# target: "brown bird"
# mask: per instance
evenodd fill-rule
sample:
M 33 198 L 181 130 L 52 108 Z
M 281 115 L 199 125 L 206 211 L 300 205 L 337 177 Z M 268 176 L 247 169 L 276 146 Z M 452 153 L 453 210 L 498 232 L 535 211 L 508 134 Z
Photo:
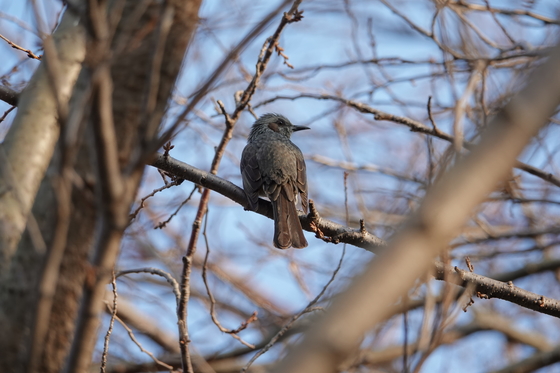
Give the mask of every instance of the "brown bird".
M 253 125 L 246 146 L 243 151 L 240 165 L 243 182 L 243 187 L 249 203 L 248 208 L 253 211 L 257 210 L 259 195 L 268 197 L 272 203 L 274 219 L 274 235 L 273 242 L 275 247 L 285 249 L 291 246 L 295 248 L 305 248 L 308 244 L 303 234 L 303 230 L 299 220 L 296 205 L 299 194 L 303 211 L 307 213 L 308 198 L 307 191 L 306 167 L 303 156 L 299 148 L 290 141 L 291 134 L 297 131 L 309 129 L 309 127 L 292 125 L 288 119 L 278 114 L 264 114 Z

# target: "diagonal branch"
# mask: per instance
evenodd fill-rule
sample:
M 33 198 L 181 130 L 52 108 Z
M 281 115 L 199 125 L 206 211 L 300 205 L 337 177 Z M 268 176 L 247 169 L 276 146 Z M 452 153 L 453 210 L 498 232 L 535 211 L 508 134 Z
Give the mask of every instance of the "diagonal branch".
M 442 263 L 436 263 L 436 279 L 457 284 L 466 288 L 470 284 L 475 285 L 474 291 L 476 296 L 482 299 L 499 298 L 538 312 L 560 318 L 560 301 L 550 298 L 516 287 L 511 281 L 503 282 L 460 269 L 457 267 L 446 266 Z
M 227 180 L 221 178 L 208 172 L 199 169 L 168 156 L 166 158 L 162 153 L 157 153 L 154 159 L 149 163 L 153 166 L 201 186 L 212 190 L 228 198 L 244 207 L 248 207 L 248 202 L 245 194 L 241 188 Z M 367 250 L 374 253 L 379 253 L 385 244 L 383 240 L 367 232 L 365 232 L 360 228 L 352 229 L 323 218 L 319 216 L 307 215 L 301 213 L 299 217 L 303 227 L 305 230 L 318 233 L 317 229 L 325 236 L 333 238 L 331 242 L 335 243 L 344 242 Z M 259 199 L 257 213 L 272 219 L 272 207 L 269 201 L 263 199 Z M 315 225 L 315 230 L 311 227 Z
M 0 85 L 0 100 L 5 102 L 13 106 L 17 106 L 18 102 L 19 93 L 6 86 L 2 85 L 1 87 Z
M 40 60 L 42 59 L 42 56 L 38 56 L 36 55 L 30 50 L 20 46 L 15 43 L 11 41 L 7 38 L 0 34 L 0 39 L 2 39 L 9 44 L 12 48 L 25 52 L 29 58 Z

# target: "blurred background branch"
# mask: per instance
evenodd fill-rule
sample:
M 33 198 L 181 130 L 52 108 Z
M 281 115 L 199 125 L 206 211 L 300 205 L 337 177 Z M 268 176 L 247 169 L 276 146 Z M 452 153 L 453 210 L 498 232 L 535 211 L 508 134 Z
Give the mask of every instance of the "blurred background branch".
M 0 239 L 3 270 L 0 274 L 0 328 L 12 337 L 1 340 L 0 371 L 54 372 L 99 370 L 113 302 L 111 274 L 142 268 L 147 271 L 117 277 L 117 321 L 108 337 L 106 371 L 121 372 L 179 370 L 182 364 L 177 326 L 177 289 L 184 271 L 181 259 L 191 246 L 188 313 L 188 345 L 194 372 L 238 372 L 254 357 L 248 372 L 288 371 L 281 366 L 312 326 L 329 319 L 329 308 L 353 292 L 343 293 L 373 258 L 377 261 L 375 295 L 368 296 L 369 283 L 345 304 L 360 310 L 343 312 L 322 330 L 341 325 L 335 333 L 306 346 L 342 341 L 352 331 L 361 336 L 345 347 L 328 350 L 331 363 L 321 371 L 370 372 L 557 371 L 559 276 L 560 173 L 559 114 L 546 87 L 558 85 L 552 72 L 532 84 L 528 77 L 545 65 L 558 41 L 560 9 L 556 1 L 453 0 L 239 1 L 14 1 L 0 0 L 0 164 L 0 201 L 17 196 L 23 209 L 0 208 Z M 272 247 L 271 205 L 262 198 L 257 214 L 246 211 L 239 169 L 240 155 L 255 117 L 270 112 L 282 113 L 295 124 L 312 127 L 293 140 L 303 152 L 307 166 L 311 215 L 299 214 L 310 246 L 302 250 L 281 251 Z M 403 252 L 384 244 L 397 241 L 410 218 L 421 215 L 418 235 L 434 241 L 419 250 L 420 238 L 405 242 Z M 491 152 L 479 159 L 485 175 L 453 173 L 486 142 Z M 518 123 L 490 141 L 484 135 L 495 121 Z M 523 147 L 518 140 L 530 136 L 513 130 L 537 122 L 545 126 Z M 82 32 L 63 33 L 65 27 L 84 29 L 86 48 L 59 49 L 83 37 Z M 325 288 L 338 264 L 343 246 L 335 243 L 350 243 L 333 283 Z M 443 207 L 438 213 L 426 212 L 426 203 Z M 455 184 L 444 190 L 437 186 L 451 178 Z M 527 87 L 533 90 L 520 101 L 516 98 Z M 371 309 L 359 306 L 361 301 L 374 301 Z M 324 290 L 308 312 L 300 313 Z M 34 84 L 43 73 L 42 91 Z M 384 262 L 400 253 L 400 260 Z M 201 244 L 210 250 L 194 251 Z M 369 325 L 356 325 L 364 317 Z

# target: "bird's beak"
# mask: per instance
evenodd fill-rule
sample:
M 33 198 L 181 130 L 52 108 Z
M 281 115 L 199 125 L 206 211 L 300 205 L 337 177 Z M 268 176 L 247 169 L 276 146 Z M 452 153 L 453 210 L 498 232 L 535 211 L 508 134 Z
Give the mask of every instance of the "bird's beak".
M 292 128 L 293 132 L 299 131 L 302 130 L 306 130 L 310 129 L 310 127 L 304 126 L 300 126 L 294 125 Z

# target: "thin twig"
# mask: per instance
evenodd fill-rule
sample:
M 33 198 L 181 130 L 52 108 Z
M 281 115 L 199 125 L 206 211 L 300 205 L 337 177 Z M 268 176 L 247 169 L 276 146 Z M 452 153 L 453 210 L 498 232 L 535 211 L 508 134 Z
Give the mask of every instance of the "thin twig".
M 29 58 L 35 59 L 37 60 L 41 60 L 42 56 L 38 56 L 34 54 L 31 50 L 27 49 L 24 48 L 14 43 L 2 35 L 0 33 L 0 38 L 7 42 L 12 48 L 25 52 Z
M 173 371 L 174 367 L 170 365 L 163 362 L 155 357 L 154 354 L 144 348 L 136 338 L 132 330 L 127 326 L 125 322 L 121 320 L 118 316 L 114 315 L 115 318 L 127 332 L 131 340 L 139 347 L 140 351 L 148 355 L 156 364 L 161 366 L 168 370 Z M 115 310 L 111 310 L 114 312 L 115 314 Z
M 560 20 L 558 19 L 550 18 L 527 10 L 521 9 L 508 9 L 492 8 L 487 5 L 483 5 L 470 3 L 465 2 L 461 0 L 457 0 L 459 1 L 450 2 L 450 5 L 454 6 L 461 7 L 471 10 L 480 11 L 484 12 L 488 11 L 493 14 L 496 13 L 515 17 L 520 15 L 530 17 L 540 21 L 546 24 L 560 24 Z
M 464 91 L 460 98 L 455 105 L 455 115 L 453 127 L 454 136 L 453 141 L 453 145 L 457 154 L 460 154 L 463 148 L 464 139 L 463 122 L 463 117 L 470 97 L 474 91 L 480 79 L 481 75 L 480 71 L 482 70 L 481 63 L 479 63 L 469 78 L 467 86 Z
M 111 281 L 113 296 L 113 303 L 111 309 L 111 316 L 109 325 L 104 341 L 104 345 L 102 354 L 100 372 L 105 373 L 106 371 L 106 366 L 110 337 L 113 331 L 114 321 L 116 317 L 117 311 L 117 298 L 118 298 L 115 272 L 113 270 L 112 283 Z
M 206 252 L 204 260 L 202 267 L 202 278 L 208 295 L 210 300 L 210 315 L 213 322 L 218 328 L 222 332 L 229 334 L 236 339 L 241 343 L 250 348 L 254 349 L 256 347 L 254 345 L 247 342 L 240 338 L 237 334 L 238 333 L 243 330 L 246 329 L 249 324 L 257 320 L 257 313 L 256 311 L 245 321 L 236 329 L 228 329 L 222 326 L 217 317 L 215 311 L 215 304 L 216 302 L 214 297 L 209 286 L 207 276 L 207 268 L 208 260 L 210 252 L 210 246 L 208 240 L 207 232 L 208 212 L 205 218 L 205 222 L 204 226 L 203 235 L 205 242 L 206 248 Z
M 193 189 L 185 200 L 177 207 L 173 213 L 171 213 L 169 217 L 164 221 L 157 224 L 154 228 L 155 229 L 162 229 L 175 217 L 182 207 L 190 201 L 195 191 L 199 189 L 199 188 L 196 184 Z M 182 183 L 182 178 L 181 181 Z
M 166 143 L 173 134 L 184 121 L 187 116 L 204 96 L 209 92 L 216 81 L 226 69 L 255 37 L 261 33 L 262 31 L 291 0 L 284 0 L 277 8 L 272 11 L 241 40 L 224 58 L 220 64 L 196 92 L 183 111 L 176 119 L 174 123 L 170 127 L 160 138 L 160 139 L 154 148 L 159 148 L 161 144 Z
M 346 251 L 346 244 L 344 244 L 341 256 L 337 265 L 329 280 L 316 297 L 299 313 L 293 316 L 288 323 L 284 325 L 276 335 L 270 340 L 268 344 L 253 356 L 249 362 L 245 365 L 241 371 L 243 373 L 247 371 L 254 361 L 269 350 L 293 325 L 302 315 L 317 310 L 314 306 L 319 301 L 335 278 L 341 268 Z M 348 208 L 348 203 L 347 182 L 348 174 L 344 172 L 344 185 L 346 218 L 347 224 L 349 219 Z
M 152 267 L 144 267 L 146 268 L 131 269 L 118 272 L 116 275 L 117 278 L 128 274 L 137 273 L 147 273 L 157 275 L 162 277 L 172 286 L 173 292 L 176 298 L 177 304 L 180 297 L 179 285 L 175 278 L 169 273 L 160 269 Z
M 431 104 L 432 96 L 429 96 L 427 104 L 427 107 L 428 117 L 431 123 L 433 128 L 435 131 L 439 131 L 438 127 L 437 126 L 432 114 Z
M 315 305 L 320 299 L 324 294 L 330 285 L 334 280 L 342 265 L 345 256 L 346 250 L 346 245 L 344 245 L 340 259 L 337 266 L 334 271 L 330 279 L 322 289 L 320 293 L 300 312 L 292 317 L 269 342 L 269 343 L 253 356 L 247 364 L 242 368 L 241 373 L 247 372 L 247 371 L 254 361 L 273 347 L 276 342 L 287 332 L 300 317 L 307 313 L 317 310 L 322 309 L 314 307 Z
M 190 295 L 190 277 L 192 269 L 192 257 L 186 255 L 182 257 L 183 263 L 183 268 L 181 276 L 180 293 L 177 310 L 179 336 L 179 340 L 181 355 L 181 359 L 183 372 L 194 373 L 190 353 L 188 346 L 190 340 L 188 335 L 187 316 L 187 306 Z
M 4 121 L 8 114 L 13 111 L 16 107 L 17 106 L 12 106 L 12 107 L 5 111 L 3 115 L 2 116 L 1 118 L 0 116 L 0 123 Z
M 152 197 L 156 194 L 172 187 L 181 184 L 183 180 L 181 179 L 176 179 L 171 182 L 166 184 L 163 186 L 159 188 L 154 189 L 151 193 L 142 198 L 139 205 L 135 211 L 131 214 L 130 215 L 130 219 L 131 221 L 135 219 L 140 211 L 140 210 L 144 208 L 145 206 L 144 204 L 146 200 Z

